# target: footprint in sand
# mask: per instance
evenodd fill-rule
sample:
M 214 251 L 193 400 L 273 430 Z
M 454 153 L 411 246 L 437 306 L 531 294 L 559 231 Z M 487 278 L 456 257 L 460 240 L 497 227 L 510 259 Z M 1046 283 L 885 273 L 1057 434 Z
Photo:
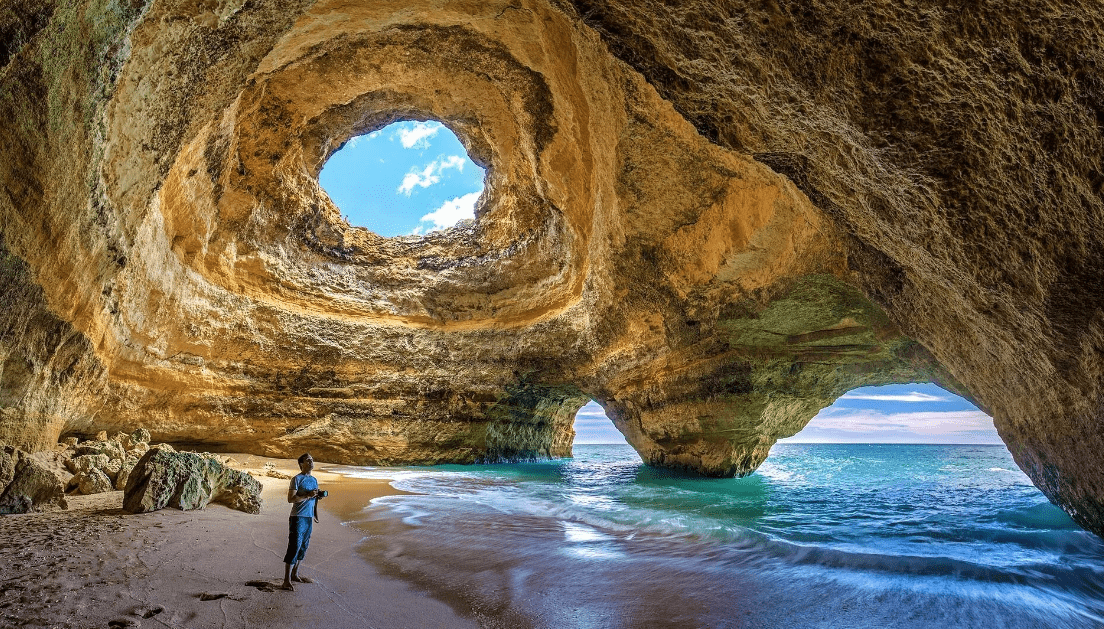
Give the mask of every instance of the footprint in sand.
M 157 605 L 156 606 L 146 607 L 139 607 L 134 609 L 132 613 L 145 619 L 148 619 L 164 611 L 164 607 Z

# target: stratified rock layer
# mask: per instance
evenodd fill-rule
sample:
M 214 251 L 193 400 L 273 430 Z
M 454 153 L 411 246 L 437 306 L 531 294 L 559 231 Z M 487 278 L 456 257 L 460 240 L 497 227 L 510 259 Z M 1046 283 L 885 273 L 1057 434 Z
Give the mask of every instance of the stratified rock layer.
M 924 380 L 968 396 L 989 411 L 1021 467 L 1084 526 L 1104 534 L 1104 403 L 1103 176 L 1101 8 L 1071 2 L 957 6 L 882 2 L 747 6 L 602 2 L 228 2 L 139 4 L 15 2 L 0 10 L 0 204 L 4 308 L 0 315 L 0 441 L 38 443 L 141 423 L 157 438 L 287 457 L 308 449 L 324 460 L 371 464 L 493 461 L 569 454 L 576 408 L 596 398 L 646 462 L 717 475 L 750 474 L 777 438 L 797 433 L 817 411 L 854 386 Z M 348 139 L 400 119 L 432 119 L 446 123 L 488 172 L 476 222 L 422 237 L 383 238 L 345 223 L 316 180 L 323 162 Z

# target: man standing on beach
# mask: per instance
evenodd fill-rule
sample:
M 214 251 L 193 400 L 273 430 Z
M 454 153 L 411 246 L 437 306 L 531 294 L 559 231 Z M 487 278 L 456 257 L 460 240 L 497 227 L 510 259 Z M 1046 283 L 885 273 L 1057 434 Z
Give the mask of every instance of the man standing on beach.
M 316 511 L 316 504 L 319 493 L 317 479 L 311 475 L 314 465 L 313 459 L 309 453 L 305 453 L 298 458 L 301 473 L 292 478 L 288 493 L 288 502 L 293 504 L 289 522 L 289 538 L 287 551 L 284 558 L 285 568 L 284 581 L 281 588 L 285 590 L 293 590 L 292 581 L 309 583 L 313 580 L 298 574 L 299 564 L 305 556 L 312 530 L 313 522 L 317 520 Z

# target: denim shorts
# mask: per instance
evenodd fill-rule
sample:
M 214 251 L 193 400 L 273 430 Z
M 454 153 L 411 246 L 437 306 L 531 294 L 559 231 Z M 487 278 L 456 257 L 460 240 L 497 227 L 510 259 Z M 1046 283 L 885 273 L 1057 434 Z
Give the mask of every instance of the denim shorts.
M 289 564 L 294 564 L 300 562 L 304 557 L 308 547 L 310 537 L 312 532 L 313 520 L 311 517 L 293 516 L 289 518 L 289 530 L 288 547 L 284 559 L 284 563 Z

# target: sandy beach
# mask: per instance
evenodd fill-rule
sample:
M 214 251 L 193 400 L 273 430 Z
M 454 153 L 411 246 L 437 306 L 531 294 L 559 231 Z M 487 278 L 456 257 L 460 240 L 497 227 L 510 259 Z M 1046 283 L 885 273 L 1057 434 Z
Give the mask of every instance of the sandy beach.
M 316 582 L 297 585 L 294 592 L 280 591 L 287 534 L 286 480 L 262 477 L 264 505 L 260 515 L 249 515 L 214 504 L 198 512 L 169 509 L 134 516 L 121 510 L 122 492 L 71 497 L 68 511 L 0 517 L 0 556 L 6 569 L 0 585 L 0 627 L 107 628 L 111 627 L 264 628 L 299 627 L 320 624 L 330 628 L 458 628 L 479 626 L 441 602 L 399 580 L 384 575 L 358 555 L 355 548 L 365 537 L 362 531 L 342 525 L 342 515 L 361 508 L 374 497 L 396 493 L 386 481 L 351 479 L 328 471 L 322 463 L 315 472 L 321 486 L 332 492 L 314 529 L 310 548 L 299 572 Z M 288 475 L 298 472 L 296 461 L 232 454 L 238 469 L 259 471 L 267 462 Z

